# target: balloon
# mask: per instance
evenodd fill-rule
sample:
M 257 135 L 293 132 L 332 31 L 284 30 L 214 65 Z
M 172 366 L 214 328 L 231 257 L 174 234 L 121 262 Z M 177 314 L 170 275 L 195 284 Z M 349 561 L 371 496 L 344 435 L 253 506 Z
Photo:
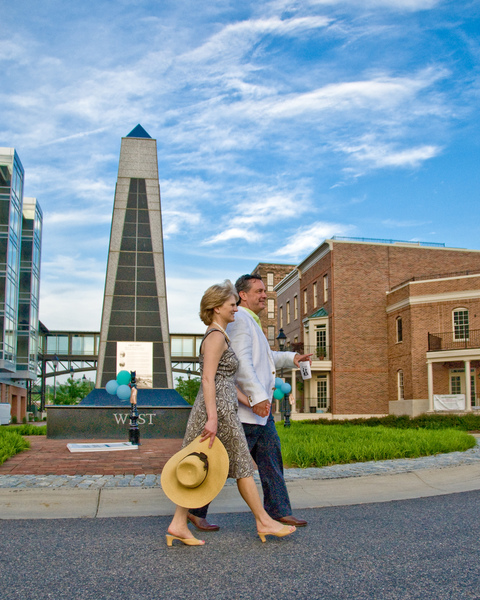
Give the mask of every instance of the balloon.
M 130 387 L 128 385 L 122 384 L 124 385 L 119 385 L 116 393 L 118 398 L 122 400 L 125 400 L 130 399 L 131 391 Z
M 119 386 L 116 380 L 112 380 L 108 381 L 105 388 L 108 393 L 112 395 L 115 395 Z
M 277 377 L 275 380 L 275 386 L 276 388 L 280 388 L 283 383 L 284 383 L 283 379 Z
M 123 370 L 117 374 L 117 376 L 116 380 L 119 386 L 129 384 L 131 380 L 131 376 L 129 371 Z
M 273 394 L 273 397 L 278 400 L 280 400 L 284 398 L 284 394 L 281 390 L 277 388 L 277 390 L 276 388 Z
M 291 386 L 289 383 L 285 382 L 280 386 L 280 390 L 285 394 L 289 394 L 291 391 Z

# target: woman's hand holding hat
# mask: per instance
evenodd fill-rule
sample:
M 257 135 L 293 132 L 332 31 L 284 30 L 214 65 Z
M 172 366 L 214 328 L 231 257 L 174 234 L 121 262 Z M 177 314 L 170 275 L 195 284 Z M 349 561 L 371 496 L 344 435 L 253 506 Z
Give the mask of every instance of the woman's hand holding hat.
M 205 441 L 206 439 L 210 439 L 209 448 L 211 448 L 215 439 L 217 431 L 218 421 L 216 415 L 214 417 L 210 417 L 207 421 L 202 431 L 201 438 L 201 442 Z

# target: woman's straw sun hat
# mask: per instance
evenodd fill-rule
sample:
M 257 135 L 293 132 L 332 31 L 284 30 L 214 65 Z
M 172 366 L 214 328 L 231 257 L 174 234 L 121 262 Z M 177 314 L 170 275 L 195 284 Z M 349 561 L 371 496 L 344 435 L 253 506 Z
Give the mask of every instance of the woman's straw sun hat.
M 164 467 L 161 476 L 161 484 L 164 492 L 169 499 L 177 505 L 188 508 L 198 508 L 204 506 L 213 500 L 223 487 L 228 476 L 229 464 L 228 455 L 221 441 L 216 436 L 210 449 L 208 439 L 200 443 L 201 435 L 192 442 L 170 458 Z

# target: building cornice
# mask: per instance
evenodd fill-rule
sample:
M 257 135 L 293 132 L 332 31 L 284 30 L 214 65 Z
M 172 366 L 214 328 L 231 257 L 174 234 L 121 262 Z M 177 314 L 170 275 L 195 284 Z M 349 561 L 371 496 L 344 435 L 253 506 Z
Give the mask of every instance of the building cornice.
M 460 302 L 464 300 L 480 299 L 480 290 L 469 290 L 465 291 L 460 291 L 452 292 L 409 297 L 387 307 L 386 312 L 388 314 L 401 309 L 416 305 L 443 302 L 454 302 L 452 301 Z
M 298 270 L 302 273 L 309 269 L 320 260 L 327 254 L 332 250 L 332 240 L 326 240 L 319 246 L 297 266 Z
M 407 286 L 411 285 L 415 285 L 427 283 L 432 283 L 442 281 L 456 280 L 465 279 L 476 278 L 480 277 L 480 272 L 464 275 L 441 276 L 429 278 L 413 280 L 408 280 L 398 285 L 392 287 L 392 289 L 387 292 L 387 295 L 395 292 Z
M 278 294 L 280 294 L 284 292 L 293 285 L 300 280 L 298 269 L 293 267 L 293 270 L 289 273 L 274 287 L 274 291 Z

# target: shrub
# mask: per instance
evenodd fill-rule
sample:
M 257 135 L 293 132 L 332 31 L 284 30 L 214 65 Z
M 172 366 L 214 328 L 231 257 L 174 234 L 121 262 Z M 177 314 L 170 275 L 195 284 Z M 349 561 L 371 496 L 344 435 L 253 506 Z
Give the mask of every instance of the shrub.
M 46 435 L 46 426 L 39 426 L 31 424 L 25 424 L 21 425 L 11 425 L 3 427 L 2 430 L 15 432 L 20 435 L 28 436 L 35 435 Z
M 17 432 L 8 428 L 0 428 L 0 465 L 9 458 L 26 449 L 30 446 L 29 442 L 25 439 Z
M 406 415 L 399 416 L 391 415 L 383 417 L 360 418 L 349 420 L 331 420 L 323 419 L 298 421 L 299 423 L 321 425 L 335 425 L 356 426 L 360 425 L 368 427 L 374 427 L 381 426 L 390 428 L 405 429 L 457 429 L 465 431 L 480 431 L 480 415 L 475 413 L 465 413 L 463 414 L 422 414 L 412 418 Z

